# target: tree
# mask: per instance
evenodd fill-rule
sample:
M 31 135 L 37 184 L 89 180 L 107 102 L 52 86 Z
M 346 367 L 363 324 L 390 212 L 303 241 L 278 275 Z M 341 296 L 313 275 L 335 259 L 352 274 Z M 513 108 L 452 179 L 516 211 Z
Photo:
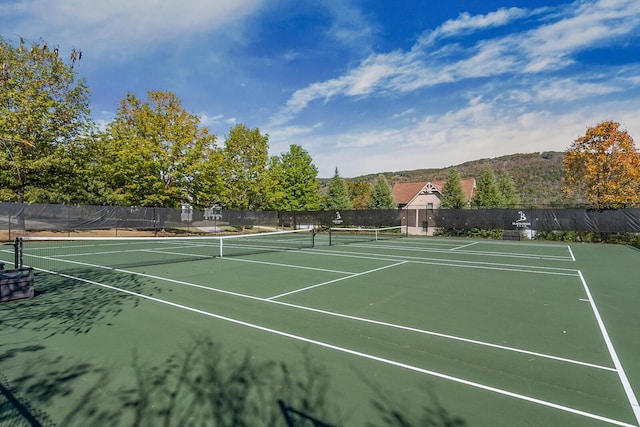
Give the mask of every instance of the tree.
M 25 201 L 36 202 L 53 197 L 55 202 L 58 197 L 69 197 L 60 194 L 59 187 L 70 183 L 65 179 L 75 168 L 75 160 L 67 155 L 74 140 L 90 128 L 89 92 L 84 80 L 77 77 L 74 65 L 79 58 L 76 50 L 72 51 L 72 61 L 69 65 L 60 59 L 58 48 L 50 49 L 45 41 L 28 45 L 21 37 L 19 46 L 15 47 L 0 36 L 0 188 L 4 188 L 3 197 L 21 203 Z
M 499 208 L 504 206 L 504 201 L 497 184 L 493 170 L 489 167 L 485 167 L 481 172 L 477 184 L 475 195 L 472 202 L 472 205 L 477 208 Z
M 259 128 L 251 129 L 241 123 L 231 129 L 225 141 L 225 146 L 223 150 L 223 157 L 224 161 L 222 166 L 224 187 L 222 201 L 226 208 L 256 210 L 264 209 L 269 205 L 268 190 L 268 184 L 273 181 L 269 179 L 268 170 L 268 135 L 261 135 Z
M 372 192 L 372 188 L 371 184 L 367 181 L 349 181 L 347 184 L 349 196 L 354 209 L 367 209 L 371 200 Z
M 352 204 L 348 193 L 348 189 L 346 184 L 339 174 L 338 168 L 336 168 L 333 178 L 329 182 L 327 191 L 322 200 L 322 208 L 326 210 L 343 209 L 352 209 Z
M 460 176 L 456 169 L 452 168 L 448 172 L 446 181 L 443 187 L 443 192 L 441 202 L 441 208 L 456 209 L 464 209 L 467 205 L 467 201 L 465 197 Z
M 371 198 L 367 207 L 370 209 L 394 209 L 397 207 L 393 199 L 392 189 L 386 178 L 383 174 L 379 174 L 373 187 Z
M 503 207 L 512 208 L 518 207 L 520 204 L 520 198 L 517 192 L 516 193 L 515 185 L 511 176 L 507 171 L 503 171 L 497 175 L 497 183 L 498 189 L 502 197 Z
M 203 189 L 207 189 L 202 172 L 215 173 L 206 164 L 207 160 L 215 157 L 215 136 L 209 134 L 207 129 L 199 126 L 199 117 L 185 111 L 179 99 L 172 92 L 152 91 L 147 94 L 147 102 L 142 102 L 133 94 L 128 94 L 122 101 L 115 118 L 99 136 L 98 154 L 96 171 L 105 183 L 104 195 L 106 202 L 121 205 L 177 207 L 186 202 L 200 202 L 203 197 Z
M 289 148 L 289 152 L 283 153 L 280 157 L 280 178 L 277 183 L 276 191 L 283 194 L 276 209 L 289 211 L 316 210 L 320 208 L 320 183 L 317 176 L 318 171 L 312 160 L 311 156 L 299 145 L 292 144 Z M 270 166 L 270 170 L 273 176 L 276 165 Z
M 563 162 L 565 170 L 564 177 L 564 190 L 567 195 L 582 194 L 598 209 L 619 208 L 638 205 L 640 196 L 640 156 L 631 137 L 626 130 L 620 129 L 620 124 L 613 121 L 606 121 L 588 129 L 585 135 L 575 140 L 568 148 Z

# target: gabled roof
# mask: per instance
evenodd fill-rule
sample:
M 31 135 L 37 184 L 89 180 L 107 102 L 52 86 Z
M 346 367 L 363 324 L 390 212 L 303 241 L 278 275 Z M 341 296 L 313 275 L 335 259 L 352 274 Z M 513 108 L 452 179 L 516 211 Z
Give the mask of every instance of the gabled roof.
M 464 193 L 468 203 L 469 202 L 474 198 L 476 186 L 476 182 L 475 178 L 468 178 L 464 179 L 461 179 L 461 182 L 463 190 L 463 195 Z
M 446 181 L 442 180 L 432 181 L 411 182 L 397 183 L 393 186 L 392 195 L 395 203 L 401 205 L 409 204 L 416 196 L 422 193 L 429 193 L 436 192 L 441 193 Z M 468 202 L 472 200 L 474 194 L 476 183 L 475 178 L 461 179 L 462 189 Z
M 393 200 L 397 204 L 408 204 L 425 186 L 428 182 L 406 182 L 404 183 L 397 183 L 393 186 L 392 191 Z

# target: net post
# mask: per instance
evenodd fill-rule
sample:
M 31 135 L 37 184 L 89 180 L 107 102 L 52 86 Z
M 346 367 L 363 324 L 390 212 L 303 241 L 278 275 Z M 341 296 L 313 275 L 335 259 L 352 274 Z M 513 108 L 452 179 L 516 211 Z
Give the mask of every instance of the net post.
M 223 239 L 219 239 L 219 257 L 222 258 L 223 256 Z
M 14 249 L 14 269 L 18 269 L 23 267 L 23 247 L 22 240 L 19 236 L 15 238 Z
M 333 245 L 332 244 L 332 230 L 330 226 L 329 228 L 329 246 Z

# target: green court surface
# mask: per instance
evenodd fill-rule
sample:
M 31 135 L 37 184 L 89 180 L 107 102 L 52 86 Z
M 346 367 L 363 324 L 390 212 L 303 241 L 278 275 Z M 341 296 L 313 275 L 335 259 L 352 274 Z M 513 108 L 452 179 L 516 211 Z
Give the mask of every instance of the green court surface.
M 158 246 L 126 251 L 110 246 L 79 245 L 78 253 L 25 252 L 25 264 L 35 266 L 36 297 L 0 304 L 0 425 L 114 426 L 245 425 L 286 425 L 278 400 L 301 425 L 312 425 L 308 417 L 338 426 L 454 426 L 638 426 L 640 422 L 640 332 L 640 250 L 628 246 L 426 238 L 413 237 L 329 246 L 325 235 L 316 236 L 315 247 L 225 257 L 206 257 L 180 262 L 144 262 L 150 252 L 176 253 L 176 247 Z M 3 250 L 0 259 L 10 266 L 14 254 Z

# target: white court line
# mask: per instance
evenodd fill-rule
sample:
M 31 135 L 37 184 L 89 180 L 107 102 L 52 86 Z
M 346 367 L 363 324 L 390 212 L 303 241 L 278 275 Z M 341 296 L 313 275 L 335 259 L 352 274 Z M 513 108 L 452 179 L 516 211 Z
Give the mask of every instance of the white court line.
M 478 242 L 474 242 L 461 246 L 455 247 L 448 250 L 453 251 L 460 249 L 471 246 L 478 244 Z
M 97 267 L 122 273 L 140 276 L 167 282 L 201 289 L 233 296 L 248 299 L 276 304 L 307 311 L 315 312 L 327 315 L 404 330 L 453 340 L 508 351 L 536 356 L 538 357 L 610 371 L 617 371 L 613 368 L 604 366 L 537 352 L 475 340 L 411 327 L 338 313 L 274 300 L 277 297 L 265 298 L 240 293 L 179 280 L 128 270 L 73 261 L 50 258 L 56 261 L 69 263 L 92 267 Z M 401 264 L 400 263 L 357 274 L 349 272 L 349 276 L 311 286 L 303 289 L 310 289 L 314 287 L 321 286 L 357 276 Z M 259 261 L 252 261 L 246 260 L 246 262 L 265 264 L 265 262 Z M 275 264 L 278 265 L 288 267 L 288 265 Z M 302 290 L 302 289 L 291 292 L 294 293 Z
M 301 310 L 315 312 L 332 316 L 404 330 L 468 343 L 476 345 L 483 346 L 555 360 L 594 368 L 603 370 L 614 371 L 616 369 L 604 366 L 537 352 L 485 342 L 416 328 L 349 315 L 273 300 L 274 297 L 268 298 L 264 298 L 212 287 L 160 276 L 128 270 L 73 261 L 50 258 L 55 261 L 63 262 L 104 269 L 118 272 L 191 287 L 247 299 L 281 305 Z M 351 275 L 342 279 L 347 279 L 359 274 L 349 273 Z M 335 282 L 335 280 L 318 284 L 322 285 Z M 265 263 L 261 261 L 245 261 L 255 263 Z M 374 270 L 361 273 L 362 275 Z M 381 268 L 387 268 L 392 266 L 386 266 Z
M 505 390 L 422 368 L 350 349 L 323 342 L 278 330 L 224 316 L 150 296 L 119 288 L 102 283 L 65 274 L 44 270 L 40 270 L 49 273 L 91 284 L 170 306 L 250 328 L 337 351 L 362 358 L 405 369 L 490 392 L 562 411 L 624 427 L 637 427 L 637 426 L 577 409 Z
M 463 267 L 483 269 L 495 269 L 501 271 L 526 272 L 541 274 L 559 275 L 577 277 L 577 270 L 559 267 L 537 266 L 532 266 L 517 264 L 493 263 L 477 261 L 455 260 L 433 258 L 413 257 L 409 257 L 397 255 L 384 255 L 372 253 L 352 252 L 348 252 L 344 251 L 338 252 L 319 249 L 312 249 L 308 248 L 299 250 L 303 253 L 309 253 L 317 255 L 346 258 L 354 258 L 390 262 L 405 261 L 409 263 L 446 266 L 451 267 Z M 259 263 L 275 265 L 292 268 L 298 268 L 316 270 L 314 268 L 299 266 L 293 264 L 273 263 L 248 259 L 230 257 L 221 259 L 251 263 Z M 352 272 L 345 272 L 327 269 L 317 269 L 318 271 L 331 272 L 342 274 L 357 274 Z
M 512 264 L 492 263 L 476 261 L 454 260 L 433 258 L 411 257 L 396 255 L 388 255 L 372 253 L 354 252 L 341 251 L 337 252 L 327 250 L 315 249 L 304 249 L 304 252 L 309 252 L 320 255 L 329 256 L 347 257 L 372 260 L 387 261 L 391 262 L 400 259 L 411 263 L 429 265 L 435 265 L 452 267 L 484 269 L 513 272 L 519 272 L 539 274 L 570 276 L 577 277 L 577 270 L 564 268 L 540 266 L 532 266 Z
M 576 260 L 572 251 L 571 247 L 568 245 L 567 244 L 567 248 L 570 254 L 572 261 L 574 261 L 575 263 Z
M 336 270 L 310 267 L 306 266 L 302 266 L 290 264 L 278 263 L 246 259 L 230 257 L 224 257 L 220 259 L 227 261 L 245 262 L 248 263 L 263 264 L 281 267 L 298 269 L 302 269 L 322 272 L 342 274 L 353 275 L 358 273 Z
M 153 279 L 197 288 L 247 299 L 260 301 L 318 313 L 382 326 L 439 337 L 502 350 L 531 355 L 543 358 L 615 372 L 615 368 L 608 367 L 591 363 L 540 353 L 518 348 L 500 345 L 436 332 L 365 318 L 338 313 L 295 304 L 278 301 L 272 299 L 259 297 L 211 287 L 149 274 L 120 269 L 114 269 L 114 271 L 145 277 Z
M 543 247 L 548 248 L 553 247 L 554 243 L 537 243 L 533 241 L 509 241 L 485 239 L 477 242 L 486 245 L 510 246 L 529 247 Z M 468 242 L 468 239 L 456 240 L 439 239 L 430 237 L 426 238 L 422 237 L 408 237 L 401 239 L 407 241 L 425 246 L 429 246 L 436 243 L 435 242 L 443 242 L 436 244 L 444 246 L 447 241 L 449 245 L 460 244 Z M 390 242 L 391 240 L 383 241 L 380 242 Z
M 509 258 L 514 258 L 531 259 L 551 261 L 573 261 L 567 256 L 545 255 L 540 255 L 504 252 L 480 251 L 460 250 L 455 253 L 467 255 L 486 256 Z M 409 246 L 392 246 L 388 245 L 366 244 L 353 243 L 348 246 L 363 248 L 390 249 L 398 251 L 445 253 L 451 253 L 450 249 L 421 248 Z
M 400 265 L 404 264 L 408 261 L 397 262 L 397 263 L 385 266 L 379 268 L 358 273 L 348 276 L 332 280 L 318 284 L 295 290 L 267 298 L 265 300 L 273 300 L 281 297 L 290 295 L 311 289 L 322 286 L 352 278 L 371 273 L 375 272 Z
M 640 406 L 625 372 L 610 338 L 600 314 L 596 306 L 586 281 L 583 276 L 581 271 L 578 271 L 581 280 L 596 319 L 605 342 L 611 358 L 613 362 L 628 399 L 639 425 L 640 425 Z

